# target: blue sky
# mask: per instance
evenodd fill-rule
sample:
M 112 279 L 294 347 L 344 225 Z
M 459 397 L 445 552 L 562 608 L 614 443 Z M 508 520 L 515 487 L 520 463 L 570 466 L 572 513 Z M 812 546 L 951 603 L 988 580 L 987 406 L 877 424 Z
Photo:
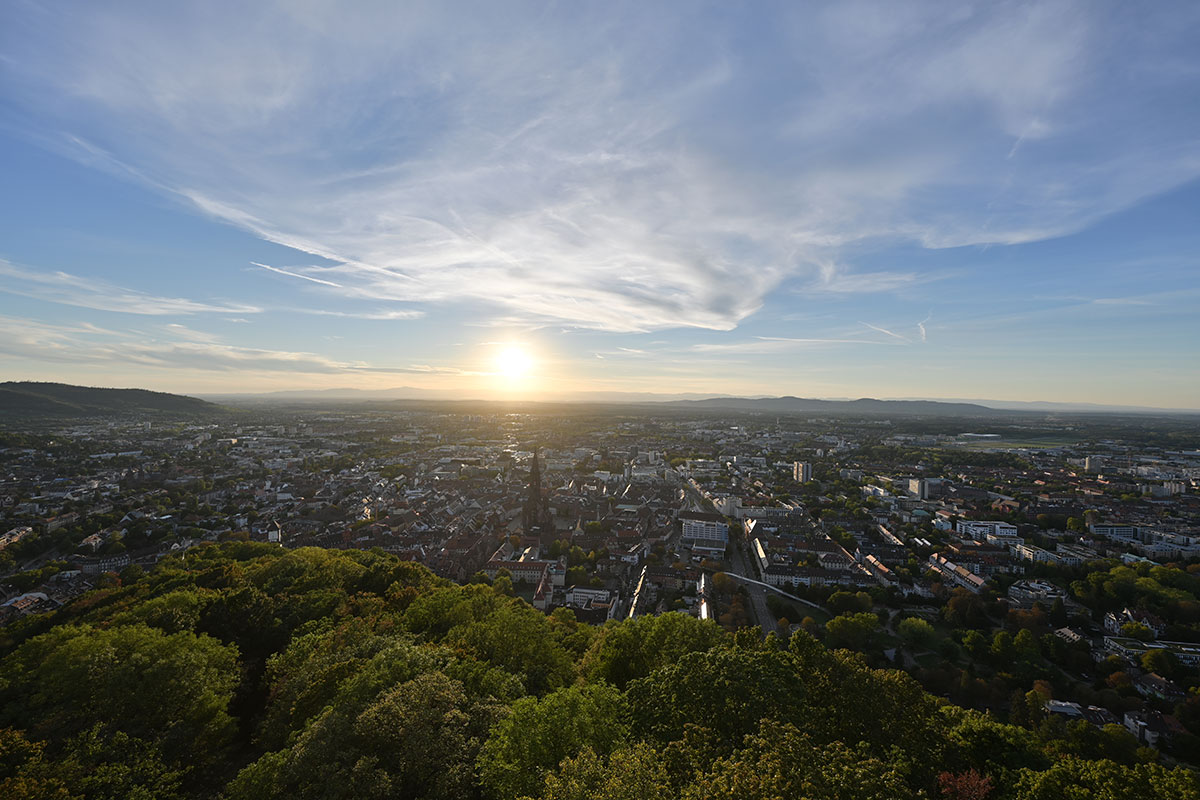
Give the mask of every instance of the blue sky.
M 1200 5 L 1193 3 L 354 3 L 80 3 L 16 0 L 0 9 L 0 360 L 4 377 L 201 392 L 407 385 L 472 396 L 610 391 L 1046 400 L 1200 408 Z M 520 347 L 533 362 L 529 375 L 501 375 L 496 355 Z

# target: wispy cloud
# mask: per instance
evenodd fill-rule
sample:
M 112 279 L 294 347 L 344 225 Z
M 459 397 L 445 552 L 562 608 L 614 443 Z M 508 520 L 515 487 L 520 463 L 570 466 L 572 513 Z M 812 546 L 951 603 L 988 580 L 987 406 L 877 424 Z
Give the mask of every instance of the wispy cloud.
M 342 288 L 341 284 L 308 275 L 261 263 L 251 261 L 253 265 L 269 271 L 327 286 L 338 288 Z
M 725 343 L 703 343 L 694 345 L 687 349 L 695 352 L 717 354 L 759 354 L 772 353 L 832 345 L 876 345 L 890 343 L 860 338 L 811 338 L 769 337 L 761 336 L 748 340 Z
M 886 335 L 895 339 L 906 342 L 910 342 L 909 338 L 884 328 L 867 322 L 861 322 L 861 324 L 870 329 Z
M 760 6 L 719 23 L 700 11 L 682 23 L 675 9 L 651 4 L 514 7 L 485 4 L 464 15 L 455 5 L 384 7 L 373 14 L 347 13 L 339 2 L 197 15 L 170 8 L 150 16 L 137 6 L 40 7 L 22 20 L 23 35 L 0 38 L 13 103 L 48 126 L 77 132 L 75 150 L 121 166 L 227 222 L 335 263 L 319 272 L 260 266 L 352 298 L 411 303 L 468 303 L 506 317 L 613 331 L 645 331 L 679 325 L 730 331 L 792 278 L 823 292 L 899 291 L 924 278 L 915 272 L 856 274 L 836 265 L 845 249 L 886 239 L 937 247 L 1032 241 L 1081 229 L 1111 212 L 1200 176 L 1200 147 L 1189 123 L 1174 114 L 1182 79 L 1167 70 L 1173 54 L 1146 44 L 1185 28 L 1179 6 L 1121 14 L 1079 3 L 929 5 L 884 3 Z M 1122 40 L 1118 64 L 1112 37 L 1131 23 L 1142 35 Z M 1133 83 L 1114 79 L 1132 71 L 1155 79 Z M 753 31 L 754 53 L 738 45 Z
M 924 318 L 924 319 L 917 323 L 917 327 L 919 331 L 921 342 L 927 342 L 927 333 L 926 324 L 932 320 L 932 312 Z
M 163 326 L 159 335 L 148 337 L 144 331 L 103 329 L 89 324 L 52 324 L 29 318 L 0 316 L 0 364 L 14 360 L 95 366 L 110 364 L 124 368 L 131 366 L 181 373 L 189 371 L 230 372 L 269 372 L 332 375 L 336 374 L 391 373 L 463 375 L 479 374 L 455 368 L 418 365 L 396 367 L 335 360 L 317 353 L 237 346 L 220 342 L 216 336 L 175 324 Z
M 302 308 L 289 308 L 283 310 L 293 313 L 307 314 L 321 316 L 370 320 L 405 320 L 418 319 L 425 316 L 425 312 L 417 309 L 396 309 L 374 310 L 365 309 L 360 311 L 342 311 L 326 309 Z
M 158 296 L 114 285 L 104 280 L 80 276 L 58 271 L 39 272 L 19 267 L 0 259 L 0 291 L 43 301 L 97 310 L 149 316 L 184 315 L 205 313 L 226 314 L 244 314 L 260 312 L 261 308 L 243 304 L 204 302 L 181 298 Z
M 879 293 L 892 292 L 935 280 L 942 276 L 931 274 L 923 275 L 913 272 L 900 273 L 883 271 L 866 273 L 840 272 L 835 269 L 823 272 L 820 280 L 806 286 L 802 291 L 807 293 L 824 292 L 839 294 Z
M 357 371 L 387 374 L 441 375 L 446 376 L 490 376 L 496 374 L 492 372 L 472 370 L 449 366 L 438 366 L 423 364 L 414 364 L 403 367 L 351 366 L 345 368 L 351 371 Z
M 210 343 L 218 341 L 219 337 L 215 334 L 208 332 L 193 329 L 181 324 L 175 323 L 171 323 L 165 326 L 167 333 L 172 336 L 192 341 Z

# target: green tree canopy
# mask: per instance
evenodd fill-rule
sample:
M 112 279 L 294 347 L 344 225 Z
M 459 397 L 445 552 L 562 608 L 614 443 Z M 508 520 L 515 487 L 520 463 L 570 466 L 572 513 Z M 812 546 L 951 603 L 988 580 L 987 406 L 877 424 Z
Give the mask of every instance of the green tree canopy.
M 623 694 L 610 686 L 594 684 L 587 686 L 560 689 L 542 698 L 521 698 L 512 707 L 511 712 L 493 731 L 480 754 L 479 765 L 483 783 L 498 797 L 515 797 L 525 794 L 534 795 L 541 788 L 545 775 L 564 759 L 576 757 L 586 748 L 592 753 L 602 755 L 608 753 L 624 740 L 629 728 L 629 706 Z
M 75 735 L 102 721 L 116 730 L 159 745 L 169 761 L 196 763 L 215 756 L 230 741 L 236 726 L 228 710 L 239 675 L 237 650 L 206 636 L 183 632 L 169 635 L 141 623 L 102 630 L 88 626 L 58 627 L 27 642 L 3 661 L 0 671 L 0 718 L 6 724 L 28 726 L 38 737 L 63 738 Z

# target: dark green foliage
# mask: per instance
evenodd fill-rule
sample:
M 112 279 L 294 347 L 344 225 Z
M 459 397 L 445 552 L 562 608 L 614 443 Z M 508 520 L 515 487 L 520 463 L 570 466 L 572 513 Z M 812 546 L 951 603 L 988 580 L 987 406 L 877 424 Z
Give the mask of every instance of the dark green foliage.
M 988 786 L 992 800 L 1200 798 L 1193 773 L 1145 763 L 1148 754 L 1124 730 L 1044 718 L 1041 693 L 1016 691 L 1011 702 L 1020 727 L 937 701 L 903 672 L 871 669 L 859 654 L 831 650 L 804 632 L 786 644 L 675 613 L 587 627 L 564 609 L 547 616 L 484 582 L 459 587 L 380 552 L 287 550 L 247 542 L 232 542 L 193 550 L 123 584 L 96 591 L 51 614 L 4 628 L 0 647 L 0 797 L 16 800 L 250 798 L 516 798 L 627 800 L 735 798 L 936 798 Z M 1032 671 L 1057 645 L 1022 628 L 989 638 L 971 629 L 961 637 L 963 653 L 979 659 L 1003 658 L 1011 671 Z M 1158 596 L 1166 612 L 1188 613 L 1181 593 L 1190 575 L 1117 573 L 1094 587 L 1106 596 Z M 856 610 L 863 598 L 845 596 L 847 614 L 825 626 L 829 644 L 879 636 L 877 617 Z M 928 625 L 901 623 L 901 635 L 924 646 L 947 645 Z M 1177 717 L 1200 732 L 1200 703 L 1181 702 Z M 964 597 L 950 613 L 968 623 L 980 610 Z M 1191 753 L 1188 738 L 1174 752 Z
M 88 626 L 58 627 L 26 643 L 0 663 L 0 723 L 28 728 L 37 738 L 66 739 L 103 722 L 117 731 L 158 744 L 170 762 L 199 764 L 219 753 L 232 737 L 235 723 L 226 710 L 238 678 L 236 650 L 206 636 L 185 632 L 168 635 L 139 623 L 102 630 Z
M 606 754 L 626 738 L 629 726 L 628 700 L 617 689 L 601 684 L 557 690 L 541 699 L 523 698 L 514 704 L 510 715 L 496 727 L 484 748 L 480 759 L 481 777 L 485 785 L 498 797 L 512 797 L 536 793 L 549 773 L 565 758 L 573 758 L 586 748 L 591 753 Z
M 585 748 L 577 757 L 564 759 L 557 772 L 547 775 L 544 791 L 541 795 L 545 800 L 674 800 L 679 797 L 668 773 L 666 761 L 660 753 L 647 745 L 637 744 L 614 753 L 608 758 L 603 758 L 589 748 Z
M 1062 800 L 1066 798 L 1094 798 L 1098 800 L 1127 800 L 1131 798 L 1170 798 L 1174 800 L 1193 800 L 1200 797 L 1200 780 L 1194 772 L 1182 769 L 1167 769 L 1156 764 L 1146 764 L 1133 767 L 1124 767 L 1110 761 L 1089 761 L 1073 758 L 1056 761 L 1047 771 L 1035 772 L 1023 769 L 1017 780 L 1017 786 L 1013 796 L 1018 800 Z
M 381 692 L 365 708 L 354 702 L 331 705 L 307 727 L 290 749 L 268 754 L 247 768 L 232 782 L 228 794 L 231 799 L 351 797 L 384 800 L 388 798 L 462 798 L 478 794 L 474 763 L 481 744 L 504 708 L 496 703 L 473 702 L 460 684 L 439 671 L 430 671 Z
M 584 660 L 583 669 L 589 680 L 603 680 L 622 689 L 632 680 L 646 676 L 659 667 L 674 663 L 687 653 L 706 651 L 722 641 L 726 635 L 715 622 L 698 620 L 682 613 L 668 613 L 655 617 L 641 617 L 621 622 L 610 622 L 602 631 Z
M 696 783 L 686 796 L 700 800 L 769 800 L 786 797 L 802 797 L 808 800 L 902 800 L 918 796 L 908 782 L 907 768 L 899 748 L 888 758 L 874 757 L 865 746 L 851 746 L 838 742 L 820 745 L 794 726 L 765 722 L 757 735 L 747 738 L 743 747 L 731 756 L 717 762 L 710 773 Z
M 736 742 L 757 728 L 763 718 L 801 722 L 805 708 L 805 681 L 795 672 L 791 659 L 782 650 L 721 648 L 702 652 L 692 652 L 629 685 L 628 694 L 634 711 L 635 731 L 642 737 L 665 744 L 683 738 L 685 726 L 694 725 L 711 730 L 721 741 Z

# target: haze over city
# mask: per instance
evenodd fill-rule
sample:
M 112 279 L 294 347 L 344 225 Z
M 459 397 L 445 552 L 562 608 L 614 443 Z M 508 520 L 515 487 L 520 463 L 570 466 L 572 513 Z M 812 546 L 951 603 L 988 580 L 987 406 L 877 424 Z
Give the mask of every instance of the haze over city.
M 208 394 L 296 389 L 406 387 L 467 397 L 555 398 L 590 392 L 1033 400 L 1196 409 L 1199 405 L 1200 70 L 1195 34 L 1200 7 L 1191 3 L 477 4 L 16 3 L 0 9 L 0 365 L 6 378 Z

